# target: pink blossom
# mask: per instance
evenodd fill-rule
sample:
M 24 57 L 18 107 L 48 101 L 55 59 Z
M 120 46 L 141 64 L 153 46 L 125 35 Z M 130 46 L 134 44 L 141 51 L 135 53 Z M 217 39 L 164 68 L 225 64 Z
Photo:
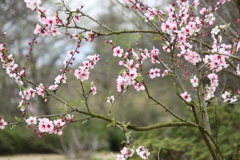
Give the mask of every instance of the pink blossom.
M 163 75 L 162 73 L 162 77 L 167 76 L 169 72 L 169 70 L 167 69 L 165 69 Z
M 107 103 L 113 104 L 111 103 L 113 103 L 115 99 L 113 95 L 109 97 L 107 97 Z
M 199 4 L 199 0 L 194 0 L 193 5 L 195 8 L 196 9 Z
M 211 25 L 215 22 L 216 18 L 215 17 L 212 13 L 208 13 L 210 14 L 206 15 L 205 22 L 207 22 Z
M 49 88 L 47 89 L 51 90 L 55 90 L 59 87 L 58 86 L 57 84 L 54 85 L 49 86 Z
M 116 160 L 126 160 L 128 159 L 124 158 L 124 155 L 120 154 L 117 154 L 116 156 Z
M 226 99 L 231 96 L 229 95 L 232 93 L 225 91 L 223 95 L 222 93 L 222 98 L 225 99 Z
M 184 58 L 188 61 L 194 65 L 195 65 L 199 62 L 201 61 L 200 55 L 193 51 L 189 50 L 186 50 L 188 51 L 184 54 Z
M 227 68 L 228 66 L 228 65 L 225 59 L 226 57 L 226 56 L 215 54 L 213 55 L 206 55 L 203 60 L 209 69 L 210 69 L 217 72 L 221 71 L 223 68 Z M 225 52 L 225 54 L 227 54 L 224 50 L 226 49 L 220 48 L 216 48 L 212 47 L 215 48 L 211 51 L 214 52 Z
M 98 62 L 100 58 L 99 59 L 99 54 L 95 54 L 93 55 L 88 55 L 87 58 L 91 60 L 93 63 L 94 61 L 94 65 Z
M 134 88 L 138 91 L 143 90 L 145 90 L 145 88 L 142 82 L 139 82 L 134 84 Z
M 128 158 L 133 156 L 134 152 L 134 151 L 133 147 L 132 149 L 130 149 L 126 147 L 125 147 L 121 150 L 121 154 L 124 155 L 124 158 Z
M 28 120 L 27 118 L 25 122 L 29 125 L 33 124 L 37 124 L 37 118 L 35 117 L 29 117 Z
M 167 6 L 167 10 L 170 15 L 172 13 L 176 10 L 175 9 L 171 4 L 168 8 Z
M 207 13 L 207 9 L 206 8 L 202 8 L 200 11 L 200 14 L 206 14 Z
M 119 46 L 117 47 L 116 47 L 112 50 L 114 51 L 113 55 L 115 56 L 122 57 L 123 49 L 122 50 Z
M 44 88 L 45 90 L 45 88 L 41 82 L 37 88 L 36 86 L 37 94 L 42 96 L 43 97 L 45 93 Z
M 153 20 L 154 18 L 154 14 L 150 13 L 146 13 L 144 14 L 147 19 L 148 20 L 144 20 L 147 22 L 149 20 Z
M 53 36 L 55 36 L 60 34 L 59 29 L 54 27 L 51 27 L 51 32 Z
M 41 4 L 41 0 L 24 0 L 25 4 L 26 2 L 27 8 L 31 8 L 29 9 L 34 10 L 38 7 L 39 7 L 39 4 Z
M 60 84 L 62 81 L 62 83 L 66 83 L 66 79 L 67 79 L 65 75 L 66 74 L 60 74 L 62 75 L 58 75 L 55 79 L 55 84 Z
M 4 129 L 5 127 L 6 124 L 7 126 L 7 121 L 6 123 L 2 117 L 0 117 L 0 129 Z
M 178 34 L 179 40 L 181 42 L 186 42 L 187 38 L 185 34 L 181 33 Z M 169 49 L 164 48 L 167 50 Z
M 170 25 L 169 26 L 170 22 L 167 21 L 166 23 L 163 22 L 161 26 L 162 31 L 165 32 L 165 30 L 168 34 L 169 33 Z
M 77 22 L 80 22 L 81 20 L 81 16 L 83 15 L 79 14 L 77 15 L 74 16 L 74 17 Z
M 206 76 L 210 79 L 211 83 L 214 83 L 212 84 L 218 85 L 218 75 L 214 73 L 211 73 Z
M 239 63 L 237 66 L 236 73 L 239 77 L 240 75 L 240 70 Z
M 84 67 L 87 69 L 92 69 L 94 66 L 91 62 L 87 61 L 83 61 Z
M 222 97 L 224 101 L 225 102 L 230 101 L 230 103 L 232 103 L 236 101 L 237 101 L 237 97 L 236 96 L 232 96 L 230 92 L 226 91 L 225 91 L 223 95 L 222 93 Z
M 38 128 L 40 132 L 48 132 L 52 133 L 54 129 L 54 125 L 53 125 L 52 121 L 51 121 L 47 118 L 41 118 L 40 117 L 39 122 Z
M 144 146 L 140 146 L 136 151 L 139 156 L 143 159 L 148 159 L 148 158 L 150 154 L 150 153 L 146 147 Z
M 190 78 L 190 82 L 191 82 L 193 87 L 197 87 L 198 85 L 198 79 L 195 74 L 194 76 L 191 80 Z
M 125 90 L 127 86 L 125 82 L 125 79 L 121 76 L 119 75 L 116 81 L 117 81 L 117 91 L 120 92 Z
M 30 88 L 26 91 L 24 91 L 24 93 L 26 100 L 28 100 L 36 95 L 36 90 L 34 90 L 31 88 Z
M 217 35 L 220 30 L 218 26 L 217 26 L 213 28 L 211 32 L 213 35 Z
M 214 98 L 214 93 L 216 90 L 216 86 L 217 88 L 219 84 L 218 83 L 218 75 L 214 73 L 211 73 L 206 76 L 210 79 L 210 86 L 206 86 L 205 91 L 205 100 L 208 100 L 212 98 L 213 96 Z
M 72 122 L 73 120 L 74 115 L 67 114 L 66 117 L 68 121 Z
M 45 25 L 49 25 L 54 26 L 57 24 L 56 19 L 56 17 L 51 16 L 47 16 L 45 19 Z
M 74 74 L 76 78 L 81 80 L 82 82 L 86 80 L 88 80 L 90 72 L 89 71 L 89 70 L 84 67 L 80 66 L 79 69 L 76 69 Z
M 55 126 L 54 127 L 54 131 L 53 132 L 59 135 L 62 135 L 64 133 L 62 131 L 65 125 L 65 121 L 61 120 L 63 119 L 57 119 L 59 120 L 54 120 L 53 122 Z
M 192 98 L 191 100 L 190 94 L 189 94 L 185 91 L 184 93 L 180 94 L 183 99 L 188 102 L 191 102 Z
M 153 69 L 153 68 L 149 70 L 151 71 L 148 72 L 151 79 L 158 77 L 160 77 L 160 69 L 157 68 Z
M 93 94 L 94 96 L 97 92 L 97 87 L 96 89 L 95 84 L 92 88 L 91 86 L 91 91 Z
M 92 32 L 92 29 L 91 31 L 87 31 L 86 34 L 86 35 L 89 37 L 84 40 L 88 41 L 90 38 L 90 42 L 94 42 L 92 41 L 96 39 L 96 34 Z

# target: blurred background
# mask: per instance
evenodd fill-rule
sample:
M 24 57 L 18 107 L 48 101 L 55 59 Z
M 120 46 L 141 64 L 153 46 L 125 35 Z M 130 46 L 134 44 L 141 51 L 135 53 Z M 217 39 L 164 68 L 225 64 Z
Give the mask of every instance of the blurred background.
M 119 152 L 124 145 L 121 143 L 125 138 L 123 133 L 119 129 L 108 127 L 106 122 L 96 119 L 92 119 L 84 124 L 79 123 L 73 124 L 65 128 L 61 136 L 51 134 L 40 138 L 34 135 L 33 131 L 20 124 L 12 129 L 8 127 L 4 130 L 0 130 L 0 155 L 3 160 L 7 155 L 24 154 L 49 154 L 42 159 L 51 159 L 50 154 L 58 154 L 63 155 L 59 159 L 111 159 L 111 152 Z M 85 60 L 87 55 L 99 53 L 101 54 L 99 63 L 91 72 L 90 82 L 96 78 L 103 67 L 107 63 L 97 81 L 96 86 L 98 90 L 98 94 L 91 97 L 89 103 L 92 111 L 106 115 L 108 114 L 109 106 L 103 97 L 109 96 L 109 90 L 116 96 L 116 79 L 122 67 L 118 65 L 117 59 L 109 60 L 112 56 L 112 52 L 109 45 L 104 44 L 105 40 L 113 40 L 114 44 L 126 49 L 128 44 L 136 48 L 136 43 L 139 43 L 140 47 L 150 49 L 154 46 L 162 51 L 161 42 L 158 40 L 152 40 L 154 35 L 143 34 L 141 38 L 137 40 L 130 34 L 126 34 L 117 36 L 99 37 L 94 43 L 88 42 L 83 42 L 80 52 L 79 60 L 70 68 L 74 70 Z M 162 160 L 192 159 L 197 160 L 204 160 L 208 155 L 207 149 L 201 140 L 201 136 L 196 129 L 192 128 L 178 127 L 173 127 L 144 132 L 132 132 L 131 140 L 136 146 L 141 145 L 146 145 L 151 151 L 151 159 L 156 159 L 160 156 Z M 26 8 L 24 1 L 17 1 L 1 0 L 0 5 L 0 33 L 7 32 L 7 35 L 4 40 L 8 45 L 17 62 L 24 63 L 26 59 L 24 55 L 28 53 L 28 44 L 34 35 L 33 32 L 37 22 L 36 20 L 37 14 Z M 37 84 L 42 83 L 49 86 L 54 83 L 54 78 L 59 74 L 59 70 L 63 68 L 63 61 L 68 51 L 75 49 L 75 41 L 65 38 L 63 34 L 59 36 L 39 38 L 39 44 L 35 45 L 31 59 L 31 70 L 27 75 Z M 109 0 L 105 1 L 93 0 L 89 1 L 81 0 L 67 0 L 65 1 L 72 9 L 80 7 L 84 3 L 84 12 L 115 30 L 134 29 L 151 29 L 151 27 L 141 19 L 142 16 L 138 13 L 130 12 L 126 6 L 124 1 Z M 137 92 L 130 87 L 129 92 L 123 94 L 114 105 L 113 111 L 112 115 L 119 120 L 140 126 L 144 126 L 159 123 L 172 121 L 172 117 L 161 108 L 153 104 L 146 96 L 144 92 Z M 210 118 L 213 119 L 212 124 L 213 132 L 216 136 L 225 154 L 229 160 L 233 159 L 236 144 L 240 139 L 238 131 L 240 127 L 239 123 L 239 108 L 238 104 L 234 104 L 209 107 Z M 11 122 L 15 121 L 14 116 L 20 116 L 16 108 L 20 100 L 18 87 L 13 80 L 6 75 L 4 69 L 0 69 L 0 116 L 3 116 L 5 120 Z M 166 77 L 158 80 L 152 81 L 148 84 L 149 89 L 154 96 L 173 111 L 188 119 L 193 119 L 189 113 L 190 108 L 187 107 L 177 98 L 170 78 Z M 41 97 L 36 97 L 33 101 L 33 105 L 29 107 L 29 111 L 34 115 L 61 113 L 59 109 L 62 104 L 51 98 L 46 104 Z M 67 74 L 67 80 L 69 83 L 61 85 L 58 95 L 68 102 L 73 102 L 81 96 L 76 88 L 80 85 L 73 74 Z M 229 22 L 236 23 L 238 12 L 233 3 L 228 3 L 217 16 L 221 16 L 224 18 L 218 23 Z M 223 76 L 222 85 L 227 78 L 227 81 L 237 86 L 225 86 L 230 90 L 239 85 L 237 78 L 226 72 Z M 169 4 L 168 0 L 160 1 L 150 0 L 146 1 L 149 6 L 164 10 L 164 7 Z M 83 18 L 81 23 L 84 27 L 91 28 L 95 30 L 102 30 L 97 25 L 87 19 Z M 42 0 L 43 6 L 54 14 L 55 7 L 53 4 L 58 1 L 46 0 Z M 213 6 L 216 1 L 202 1 L 200 6 Z M 234 31 L 226 33 L 229 37 L 233 36 L 235 30 L 231 28 Z M 216 114 L 215 107 L 221 115 Z M 139 160 L 137 156 L 132 159 Z M 85 106 L 78 105 L 80 108 Z M 76 118 L 81 116 L 75 115 Z M 146 82 L 150 82 L 147 78 Z

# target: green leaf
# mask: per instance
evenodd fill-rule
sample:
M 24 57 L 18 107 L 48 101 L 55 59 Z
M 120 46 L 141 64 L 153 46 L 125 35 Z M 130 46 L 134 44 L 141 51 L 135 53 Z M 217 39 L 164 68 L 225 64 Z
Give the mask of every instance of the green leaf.
M 28 66 L 29 63 L 27 62 L 25 62 L 25 66 Z
M 130 132 L 125 133 L 125 135 L 127 138 L 128 140 L 131 136 L 131 132 L 133 131 L 128 131 Z
M 71 103 L 67 103 L 67 105 L 69 105 L 73 107 L 75 107 L 75 104 Z
M 130 41 L 127 45 L 126 43 L 127 48 L 130 48 L 131 47 L 131 43 Z
M 84 124 L 89 121 L 87 120 L 86 120 L 81 123 Z
M 59 110 L 66 111 L 66 108 L 62 107 L 63 108 L 59 108 Z
M 116 125 L 113 123 L 109 123 L 107 126 L 108 127 Z
M 83 85 L 90 88 L 91 86 L 87 83 L 82 83 Z
M 81 100 L 77 99 L 75 101 L 75 105 L 77 106 Z
M 12 129 L 16 127 L 16 125 L 14 125 L 9 128 Z
M 225 26 L 226 30 L 231 24 L 232 23 L 228 23 L 226 27 Z
M 141 35 L 132 35 L 130 36 L 137 40 L 141 38 Z
M 26 71 L 27 72 L 29 72 L 31 68 L 32 67 L 28 67 Z
M 15 116 L 14 118 L 18 121 L 22 120 L 20 118 Z
M 79 34 L 78 36 L 80 39 L 84 38 L 84 35 L 83 34 Z
M 82 90 L 79 88 L 76 89 L 82 94 Z
M 120 69 L 119 75 L 123 73 L 123 72 L 127 70 L 128 69 L 122 69 L 121 71 Z
M 130 122 L 129 121 L 126 125 L 125 123 L 122 124 L 125 129 L 129 126 Z
M 156 40 L 161 39 L 162 36 L 158 36 L 156 37 L 155 37 L 151 40 Z
M 142 75 L 137 76 L 136 78 L 138 82 L 142 82 L 143 80 L 143 79 Z
M 59 2 L 54 3 L 58 5 L 63 5 L 63 3 Z
M 90 87 L 93 87 L 94 85 L 94 81 L 92 81 L 90 85 Z
M 196 10 L 195 9 L 195 7 L 191 6 L 190 9 L 192 11 Z

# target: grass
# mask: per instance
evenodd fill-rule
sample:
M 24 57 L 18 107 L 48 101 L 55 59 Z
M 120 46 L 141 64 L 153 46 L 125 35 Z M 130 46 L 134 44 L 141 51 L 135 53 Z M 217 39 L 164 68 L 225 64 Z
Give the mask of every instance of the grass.
M 81 159 L 83 158 L 71 159 L 67 158 L 63 155 L 57 154 L 29 154 L 13 155 L 7 155 L 1 156 L 0 154 L 0 160 L 112 160 L 114 159 L 111 154 L 112 153 L 95 153 L 89 158 L 91 159 Z

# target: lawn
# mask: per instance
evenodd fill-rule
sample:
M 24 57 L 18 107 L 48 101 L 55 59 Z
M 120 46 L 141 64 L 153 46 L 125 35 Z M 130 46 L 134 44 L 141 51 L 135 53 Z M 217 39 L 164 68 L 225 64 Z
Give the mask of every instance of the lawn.
M 0 156 L 0 160 L 112 160 L 114 159 L 111 154 L 101 153 L 94 153 L 91 157 L 90 159 L 80 159 L 82 158 L 75 159 L 71 159 L 67 158 L 63 155 L 55 154 L 30 154 L 16 155 L 12 155 Z

